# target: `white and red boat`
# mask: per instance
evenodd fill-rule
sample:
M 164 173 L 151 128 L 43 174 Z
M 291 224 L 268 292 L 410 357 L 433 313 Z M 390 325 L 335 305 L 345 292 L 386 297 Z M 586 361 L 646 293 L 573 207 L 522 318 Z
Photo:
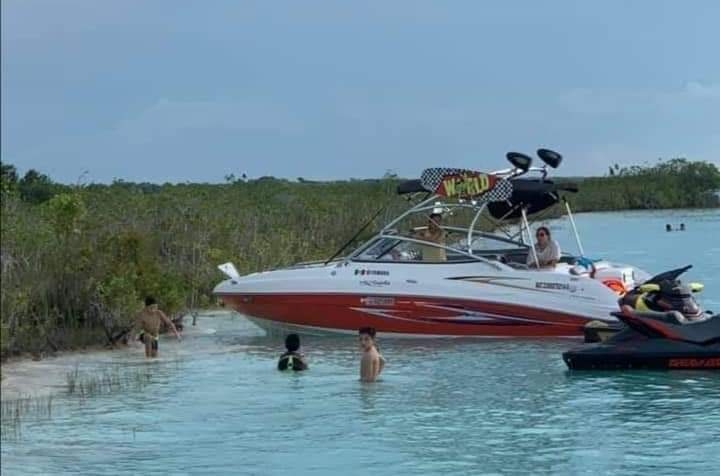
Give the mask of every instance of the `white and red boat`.
M 457 169 L 426 169 L 421 179 L 400 183 L 398 192 L 416 198 L 415 205 L 383 228 L 378 234 L 345 257 L 240 276 L 230 262 L 219 267 L 228 277 L 213 290 L 224 304 L 243 314 L 264 329 L 310 333 L 325 332 L 355 333 L 359 327 L 372 326 L 380 333 L 404 336 L 549 337 L 581 336 L 584 325 L 593 320 L 612 321 L 611 312 L 616 310 L 619 296 L 650 277 L 646 272 L 631 266 L 583 258 L 582 248 L 567 200 L 565 206 L 577 240 L 579 255 L 564 254 L 555 268 L 530 268 L 525 260 L 536 261 L 528 219 L 564 199 L 564 193 L 578 191 L 575 186 L 559 184 L 547 179 L 548 167 L 556 168 L 563 157 L 552 151 L 540 148 L 538 155 L 546 165 L 531 168 L 531 158 L 521 153 L 507 153 L 512 168 L 487 174 Z M 425 226 L 413 226 L 438 212 L 451 219 L 443 221 L 444 240 L 430 241 L 423 238 Z M 496 231 L 490 234 L 477 229 L 478 222 L 488 219 L 496 223 Z M 449 222 L 464 221 L 469 226 L 455 226 Z

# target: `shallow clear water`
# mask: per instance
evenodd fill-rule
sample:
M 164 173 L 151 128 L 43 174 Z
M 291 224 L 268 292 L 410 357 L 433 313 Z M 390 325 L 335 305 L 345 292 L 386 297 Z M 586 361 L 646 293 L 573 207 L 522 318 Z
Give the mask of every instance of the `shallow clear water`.
M 361 474 L 383 475 L 420 474 L 716 474 L 720 465 L 720 374 L 711 372 L 652 372 L 568 373 L 559 355 L 575 343 L 568 341 L 381 340 L 381 350 L 389 362 L 381 382 L 365 385 L 358 382 L 355 340 L 344 338 L 315 338 L 304 341 L 312 370 L 302 375 L 281 374 L 273 369 L 282 344 L 265 336 L 241 317 L 202 316 L 182 343 L 161 340 L 162 360 L 146 364 L 135 348 L 133 353 L 107 353 L 79 366 L 128 375 L 151 372 L 149 383 L 87 398 L 61 394 L 54 399 L 52 416 L 25 415 L 18 431 L 9 431 L 3 422 L 2 474 Z M 577 215 L 587 255 L 634 263 L 655 272 L 690 263 L 697 265 L 688 277 L 706 282 L 705 307 L 720 309 L 720 211 Z M 551 227 L 566 249 L 573 249 L 565 221 Z M 686 232 L 665 233 L 664 223 L 686 223 Z

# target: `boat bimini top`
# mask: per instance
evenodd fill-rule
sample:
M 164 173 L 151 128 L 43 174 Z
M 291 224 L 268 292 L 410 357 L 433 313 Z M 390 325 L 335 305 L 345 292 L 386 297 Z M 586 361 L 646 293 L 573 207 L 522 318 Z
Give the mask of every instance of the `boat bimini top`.
M 513 167 L 489 173 L 453 168 L 432 168 L 424 170 L 420 179 L 401 182 L 396 189 L 399 194 L 411 196 L 411 200 L 420 197 L 418 203 L 389 223 L 374 237 L 348 256 L 355 261 L 416 261 L 420 259 L 418 249 L 430 247 L 442 248 L 447 262 L 478 260 L 497 266 L 499 262 L 514 267 L 524 267 L 529 252 L 537 264 L 528 217 L 548 209 L 562 200 L 565 204 L 581 256 L 583 249 L 568 202 L 564 198 L 563 192 L 575 193 L 579 190 L 575 184 L 559 184 L 547 179 L 548 167 L 557 168 L 562 160 L 561 154 L 547 149 L 539 149 L 536 154 L 545 164 L 541 167 L 532 167 L 532 159 L 523 153 L 511 152 L 505 156 Z M 470 220 L 468 227 L 441 226 L 448 238 L 444 244 L 426 240 L 416 233 L 401 234 L 397 231 L 399 223 L 408 220 L 417 222 L 417 216 L 445 215 L 461 214 Z M 491 221 L 494 226 L 505 234 L 487 233 L 477 229 L 481 217 Z M 520 230 L 512 234 L 506 225 L 518 221 Z M 413 232 L 421 231 L 427 227 L 415 226 Z M 563 260 L 575 260 L 568 255 Z

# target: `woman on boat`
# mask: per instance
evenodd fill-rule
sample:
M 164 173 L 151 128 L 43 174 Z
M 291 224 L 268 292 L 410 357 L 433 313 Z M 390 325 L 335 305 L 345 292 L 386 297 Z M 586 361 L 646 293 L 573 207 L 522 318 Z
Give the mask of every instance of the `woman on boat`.
M 546 226 L 542 226 L 537 229 L 536 234 L 535 253 L 529 252 L 527 258 L 526 262 L 529 267 L 538 268 L 554 268 L 560 258 L 561 254 L 560 245 L 552 238 L 549 230 Z M 537 263 L 534 257 L 537 256 Z

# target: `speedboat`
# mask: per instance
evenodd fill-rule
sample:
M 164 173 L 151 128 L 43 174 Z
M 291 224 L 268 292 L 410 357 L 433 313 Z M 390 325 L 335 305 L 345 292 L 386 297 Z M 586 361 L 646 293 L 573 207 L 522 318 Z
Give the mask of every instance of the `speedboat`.
M 562 357 L 569 369 L 576 370 L 654 369 L 671 370 L 675 369 L 696 370 L 720 370 L 720 314 L 690 320 L 678 311 L 661 312 L 651 311 L 638 311 L 627 305 L 623 305 L 620 312 L 614 314 L 625 325 L 624 329 L 600 343 L 588 344 L 564 353 Z
M 386 225 L 376 235 L 340 258 L 347 245 L 327 260 L 240 276 L 231 262 L 218 266 L 227 278 L 213 290 L 221 303 L 244 315 L 264 329 L 310 333 L 351 333 L 364 326 L 374 327 L 381 334 L 416 337 L 465 336 L 488 337 L 582 337 L 584 327 L 589 321 L 617 322 L 610 313 L 617 308 L 617 298 L 650 278 L 648 273 L 636 267 L 604 260 L 592 260 L 585 257 L 567 196 L 578 191 L 577 185 L 549 180 L 548 173 L 560 164 L 563 156 L 546 148 L 536 151 L 544 165 L 533 168 L 531 156 L 511 151 L 506 156 L 511 168 L 488 173 L 463 169 L 441 168 L 426 169 L 419 179 L 401 182 L 396 189 L 414 205 Z M 537 219 L 562 201 L 578 246 L 578 254 L 563 253 L 555 267 L 539 267 L 528 217 Z M 442 239 L 428 239 L 433 224 L 442 230 Z M 442 216 L 442 225 L 428 216 Z

